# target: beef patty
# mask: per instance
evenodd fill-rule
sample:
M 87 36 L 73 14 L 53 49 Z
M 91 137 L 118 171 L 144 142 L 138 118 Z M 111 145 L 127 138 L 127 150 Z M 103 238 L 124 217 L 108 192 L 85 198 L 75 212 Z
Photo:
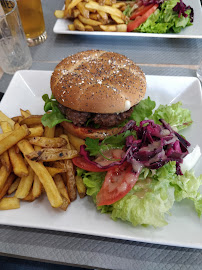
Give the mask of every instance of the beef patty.
M 122 123 L 125 119 L 129 118 L 133 110 L 134 105 L 133 107 L 132 107 L 127 111 L 122 113 L 116 114 L 117 113 L 111 114 L 104 114 L 94 113 L 82 112 L 74 110 L 71 109 L 60 104 L 58 106 L 60 110 L 66 117 L 68 119 L 72 121 L 74 125 L 81 127 L 82 126 L 86 126 L 87 123 L 91 124 L 93 123 L 101 127 L 113 127 L 118 125 Z

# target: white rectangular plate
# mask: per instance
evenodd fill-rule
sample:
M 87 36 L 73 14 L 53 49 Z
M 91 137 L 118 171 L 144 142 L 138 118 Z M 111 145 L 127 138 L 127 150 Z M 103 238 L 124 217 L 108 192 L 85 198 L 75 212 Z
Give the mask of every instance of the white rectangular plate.
M 146 33 L 124 32 L 112 32 L 92 31 L 94 32 L 88 31 L 71 31 L 68 29 L 68 25 L 73 23 L 72 22 L 71 20 L 63 19 L 57 19 L 53 29 L 53 32 L 59 34 L 63 34 L 84 35 L 91 35 L 95 36 L 99 35 L 104 36 L 131 36 L 148 37 L 179 38 L 202 38 L 202 10 L 200 0 L 184 0 L 183 2 L 192 7 L 193 7 L 194 11 L 194 22 L 192 26 L 187 27 L 180 32 L 181 33 L 173 34 L 160 34 Z
M 115 238 L 146 242 L 188 247 L 202 248 L 202 224 L 194 210 L 191 202 L 184 201 L 181 203 L 175 203 L 172 211 L 172 215 L 167 217 L 168 225 L 163 228 L 157 229 L 150 227 L 146 228 L 141 226 L 135 227 L 121 221 L 114 222 L 108 215 L 99 213 L 89 197 L 82 199 L 78 199 L 70 205 L 67 211 L 63 212 L 58 209 L 52 209 L 45 195 L 32 203 L 22 202 L 20 209 L 7 211 L 0 211 L 0 224 L 55 230 Z M 194 122 L 192 126 L 188 128 L 184 134 L 191 143 L 193 147 L 197 144 L 202 148 L 201 131 L 202 133 L 202 107 L 201 86 L 198 78 L 187 77 L 147 76 L 147 94 L 158 104 L 167 104 L 179 101 L 182 101 L 184 107 L 190 109 L 192 113 L 192 117 Z M 12 117 L 20 114 L 20 108 L 30 110 L 32 114 L 43 114 L 43 102 L 41 96 L 46 93 L 50 95 L 50 71 L 18 71 L 14 76 L 0 104 L 0 109 L 10 117 Z M 202 172 L 202 160 L 201 158 L 195 167 L 195 171 L 198 176 Z

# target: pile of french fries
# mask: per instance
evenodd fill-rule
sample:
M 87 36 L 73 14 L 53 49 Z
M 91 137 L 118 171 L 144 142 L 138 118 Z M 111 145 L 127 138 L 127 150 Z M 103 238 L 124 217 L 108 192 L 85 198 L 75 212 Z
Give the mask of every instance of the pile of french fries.
M 116 0 L 96 0 L 98 1 L 92 0 L 65 0 L 65 6 L 64 10 L 55 10 L 54 15 L 58 18 L 70 19 L 73 20 L 73 23 L 68 25 L 69 30 L 90 31 L 97 31 L 120 32 L 127 32 L 127 26 L 126 22 L 127 20 L 126 16 L 124 16 L 123 12 L 126 7 L 126 2 L 116 2 Z
M 84 141 L 71 135 L 66 134 L 61 126 L 57 126 L 53 128 L 43 127 L 40 115 L 31 115 L 30 111 L 20 109 L 20 115 L 12 118 L 7 117 L 4 113 L 0 111 L 0 125 L 3 133 L 0 134 L 0 210 L 16 209 L 20 207 L 20 201 L 32 202 L 41 196 L 46 195 L 52 207 L 61 209 L 65 211 L 68 207 L 70 203 L 74 201 L 77 197 L 77 190 L 81 199 L 86 195 L 86 190 L 81 177 L 77 176 L 71 159 L 77 155 L 81 144 L 84 144 Z

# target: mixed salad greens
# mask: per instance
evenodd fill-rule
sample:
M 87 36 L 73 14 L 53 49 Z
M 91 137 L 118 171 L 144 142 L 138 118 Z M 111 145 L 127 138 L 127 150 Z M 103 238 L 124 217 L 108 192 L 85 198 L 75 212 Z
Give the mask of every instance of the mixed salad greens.
M 148 33 L 178 33 L 184 28 L 188 26 L 192 25 L 194 17 L 194 12 L 192 7 L 187 5 L 181 0 L 139 0 L 132 6 L 128 5 L 125 11 L 124 10 L 124 15 L 130 18 L 127 27 L 127 31 L 130 32 L 132 31 Z
M 200 156 L 200 148 L 196 147 L 192 153 L 187 152 L 191 144 L 181 135 L 178 132 L 192 124 L 190 111 L 182 107 L 180 102 L 170 105 L 161 105 L 155 110 L 155 102 L 148 97 L 140 102 L 135 108 L 131 117 L 118 135 L 109 137 L 102 141 L 86 138 L 85 145 L 81 147 L 80 156 L 72 160 L 77 167 L 77 174 L 81 176 L 87 188 L 87 195 L 91 196 L 98 209 L 103 213 L 109 213 L 114 220 L 121 219 L 124 221 L 131 222 L 134 226 L 139 225 L 151 225 L 155 227 L 165 226 L 167 223 L 167 215 L 170 215 L 170 211 L 175 201 L 178 202 L 184 199 L 192 200 L 199 217 L 202 213 L 202 195 L 199 191 L 199 188 L 202 183 L 202 175 L 196 177 L 190 167 L 190 159 L 193 167 Z M 186 162 L 189 166 L 189 170 L 187 170 Z

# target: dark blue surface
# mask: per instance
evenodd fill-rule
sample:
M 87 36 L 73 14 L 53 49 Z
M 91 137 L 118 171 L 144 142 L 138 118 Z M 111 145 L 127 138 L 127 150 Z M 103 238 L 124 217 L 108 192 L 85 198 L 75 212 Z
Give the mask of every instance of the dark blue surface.
M 9 257 L 0 256 L 0 270 L 85 270 L 87 269 L 63 265 L 59 265 L 41 262 L 33 261 L 26 260 L 13 258 Z

